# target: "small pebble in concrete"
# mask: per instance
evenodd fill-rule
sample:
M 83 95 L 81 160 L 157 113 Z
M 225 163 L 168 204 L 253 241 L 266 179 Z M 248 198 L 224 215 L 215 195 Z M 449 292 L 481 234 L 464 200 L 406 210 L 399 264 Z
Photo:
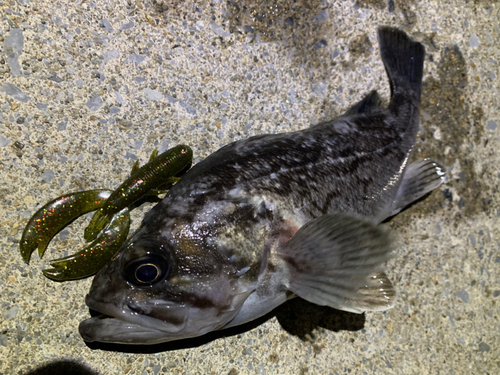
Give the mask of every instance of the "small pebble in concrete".
M 3 83 L 0 87 L 0 92 L 12 97 L 13 98 L 21 102 L 27 103 L 31 98 L 15 85 L 10 83 Z
M 469 303 L 469 295 L 467 291 L 463 290 L 456 292 L 456 296 L 465 303 Z
M 96 111 L 102 107 L 104 103 L 100 96 L 96 94 L 86 103 L 86 105 L 88 108 L 88 109 L 92 111 Z
M 469 43 L 470 47 L 474 48 L 479 47 L 480 43 L 478 38 L 476 34 L 472 33 L 470 38 L 469 41 Z
M 492 130 L 496 130 L 497 126 L 497 122 L 493 120 L 489 120 L 491 121 L 488 121 L 487 125 L 488 129 Z

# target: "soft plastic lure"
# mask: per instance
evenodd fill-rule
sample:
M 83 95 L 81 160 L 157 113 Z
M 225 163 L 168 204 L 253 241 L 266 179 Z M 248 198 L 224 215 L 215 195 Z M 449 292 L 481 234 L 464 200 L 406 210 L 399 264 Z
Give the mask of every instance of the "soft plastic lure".
M 73 193 L 56 198 L 42 207 L 32 216 L 23 233 L 20 243 L 20 251 L 24 260 L 28 263 L 34 250 L 38 248 L 40 257 L 42 257 L 49 242 L 57 233 L 81 215 L 100 209 L 93 218 L 85 233 L 85 237 L 87 241 L 93 240 L 105 229 L 98 239 L 88 246 L 77 253 L 64 258 L 53 260 L 50 265 L 55 268 L 42 271 L 46 276 L 54 280 L 62 281 L 78 279 L 93 275 L 107 263 L 125 240 L 128 234 L 130 223 L 129 211 L 134 203 L 148 195 L 156 195 L 162 192 L 157 189 L 166 189 L 179 180 L 180 176 L 188 170 L 192 161 L 192 151 L 190 147 L 184 145 L 180 145 L 166 151 L 158 156 L 157 149 L 152 153 L 149 162 L 139 169 L 139 161 L 133 164 L 130 178 L 114 191 L 100 189 Z
M 106 201 L 111 195 L 112 191 L 108 190 L 92 190 L 72 193 L 57 198 L 44 205 L 32 216 L 25 228 L 20 243 L 20 250 L 22 257 L 28 264 L 32 253 L 38 248 L 39 257 L 42 257 L 50 240 L 61 230 L 68 225 L 74 220 L 84 214 L 95 210 L 103 206 Z
M 106 202 L 94 215 L 84 234 L 84 238 L 88 241 L 94 240 L 101 231 L 110 221 L 114 214 L 151 192 L 156 193 L 154 190 L 165 186 L 178 180 L 177 176 L 189 168 L 191 164 L 193 154 L 190 147 L 183 145 L 179 145 L 157 156 L 156 149 L 152 154 L 149 162 L 139 169 L 137 162 L 132 169 L 132 175 L 113 192 Z
M 91 276 L 98 272 L 112 257 L 117 252 L 121 245 L 126 239 L 130 225 L 130 217 L 128 208 L 126 208 L 114 215 L 109 225 L 97 239 L 92 244 L 75 254 L 66 257 L 53 260 L 49 264 L 54 268 L 41 271 L 45 276 L 56 281 L 63 281 L 79 279 Z

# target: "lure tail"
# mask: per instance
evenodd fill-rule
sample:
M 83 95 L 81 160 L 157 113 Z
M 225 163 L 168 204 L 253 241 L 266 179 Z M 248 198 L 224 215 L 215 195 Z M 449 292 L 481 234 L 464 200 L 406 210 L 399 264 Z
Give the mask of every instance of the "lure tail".
M 111 220 L 112 216 L 104 213 L 102 209 L 96 211 L 91 220 L 91 221 L 87 227 L 84 232 L 84 237 L 87 242 L 94 240 L 98 235 L 106 226 Z

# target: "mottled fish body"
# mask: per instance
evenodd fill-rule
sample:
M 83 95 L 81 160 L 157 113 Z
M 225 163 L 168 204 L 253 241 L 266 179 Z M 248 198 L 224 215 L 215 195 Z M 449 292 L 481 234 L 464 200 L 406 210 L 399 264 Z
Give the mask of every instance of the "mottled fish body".
M 391 82 L 392 96 L 388 109 L 381 108 L 379 95 L 374 90 L 342 116 L 299 132 L 258 136 L 229 144 L 194 166 L 145 217 L 139 229 L 121 249 L 114 260 L 96 276 L 86 300 L 88 307 L 106 315 L 81 322 L 80 331 L 85 340 L 135 344 L 152 344 L 202 335 L 208 332 L 241 324 L 256 319 L 292 297 L 299 296 L 311 302 L 353 312 L 386 310 L 394 305 L 395 291 L 382 269 L 390 254 L 390 242 L 387 234 L 378 224 L 439 186 L 444 181 L 445 171 L 435 162 L 427 159 L 408 164 L 419 126 L 420 95 L 425 48 L 396 29 L 384 27 L 378 31 L 381 55 Z

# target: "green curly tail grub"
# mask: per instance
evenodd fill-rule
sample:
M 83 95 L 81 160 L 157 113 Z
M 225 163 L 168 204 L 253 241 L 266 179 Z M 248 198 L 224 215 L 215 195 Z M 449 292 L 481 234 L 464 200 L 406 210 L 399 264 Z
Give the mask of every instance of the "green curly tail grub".
M 57 198 L 49 202 L 42 207 L 31 217 L 24 230 L 20 243 L 20 252 L 25 262 L 29 263 L 30 257 L 34 250 L 38 248 L 39 257 L 42 257 L 50 240 L 61 230 L 78 217 L 84 214 L 95 210 L 103 206 L 113 191 L 98 189 L 94 190 L 71 193 Z
M 94 190 L 72 193 L 56 198 L 39 209 L 28 222 L 22 236 L 20 243 L 20 252 L 24 260 L 28 263 L 34 250 L 38 248 L 39 255 L 42 257 L 50 240 L 61 230 L 81 215 L 93 211 L 97 211 L 85 231 L 85 238 L 89 241 L 96 240 L 88 246 L 77 253 L 69 256 L 51 261 L 52 268 L 43 271 L 44 275 L 52 280 L 61 281 L 73 280 L 88 277 L 98 272 L 106 263 L 110 261 L 125 241 L 129 231 L 130 223 L 129 211 L 138 200 L 148 195 L 157 195 L 163 193 L 179 180 L 181 175 L 188 170 L 192 162 L 192 150 L 187 146 L 181 145 L 168 150 L 160 155 L 155 148 L 148 163 L 139 168 L 139 162 L 134 163 L 130 177 L 116 191 L 104 190 Z
M 53 280 L 60 281 L 65 281 L 79 279 L 91 276 L 96 273 L 108 263 L 124 242 L 128 234 L 130 225 L 130 219 L 129 210 L 126 208 L 114 215 L 109 225 L 103 233 L 90 245 L 75 254 L 63 258 L 52 260 L 49 264 L 54 268 L 41 271 L 45 276 Z

